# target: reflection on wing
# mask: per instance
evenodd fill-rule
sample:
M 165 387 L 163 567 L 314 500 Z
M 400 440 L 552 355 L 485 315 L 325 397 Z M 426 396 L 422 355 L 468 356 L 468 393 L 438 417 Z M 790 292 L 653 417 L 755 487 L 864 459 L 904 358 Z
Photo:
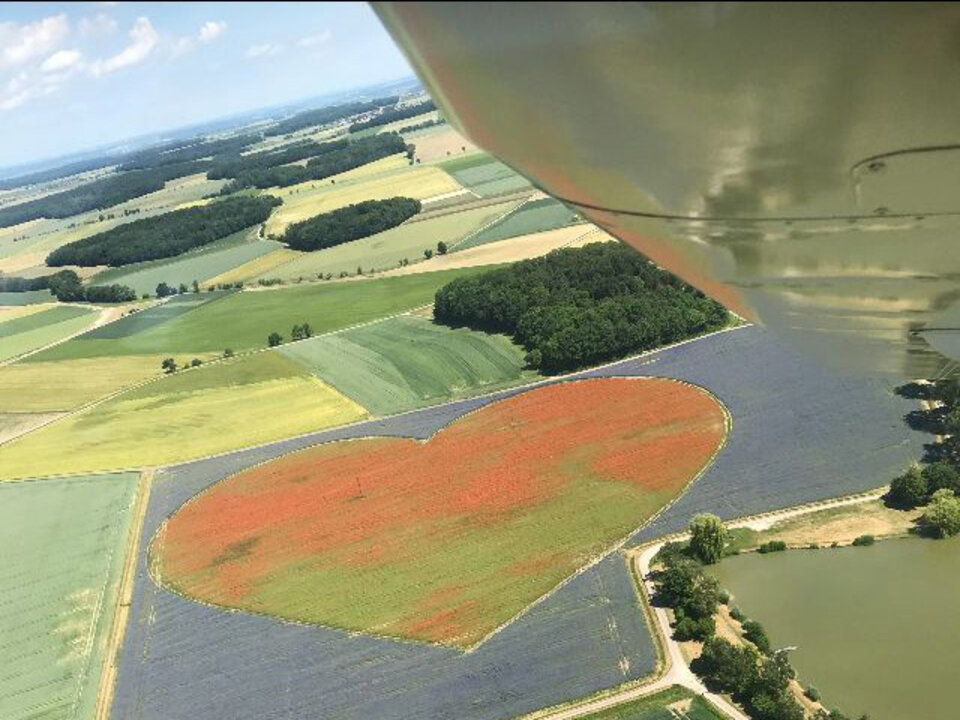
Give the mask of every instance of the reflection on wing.
M 808 349 L 856 369 L 927 377 L 941 369 L 945 359 L 932 348 L 960 358 L 960 251 L 960 98 L 955 74 L 960 57 L 960 6 L 907 4 L 597 3 L 568 4 L 378 3 L 376 9 L 450 119 L 472 139 L 613 234 L 745 316 L 781 330 Z

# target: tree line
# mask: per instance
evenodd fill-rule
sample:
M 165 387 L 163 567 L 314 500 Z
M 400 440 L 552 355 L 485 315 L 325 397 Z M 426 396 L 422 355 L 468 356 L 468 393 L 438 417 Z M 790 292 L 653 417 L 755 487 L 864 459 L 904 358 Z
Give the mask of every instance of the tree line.
M 891 505 L 905 509 L 923 507 L 924 511 L 920 519 L 920 529 L 929 535 L 942 538 L 960 534 L 960 381 L 955 377 L 946 377 L 921 387 L 920 393 L 927 399 L 934 401 L 935 407 L 915 414 L 923 415 L 922 422 L 926 429 L 944 436 L 942 441 L 932 446 L 930 461 L 923 465 L 915 464 L 891 482 L 886 498 Z
M 143 170 L 199 160 L 213 156 L 237 153 L 262 139 L 262 135 L 257 132 L 216 140 L 205 140 L 196 138 L 184 141 L 180 141 L 131 153 L 118 168 L 119 171 Z
M 476 276 L 454 280 L 437 291 L 433 314 L 440 323 L 508 334 L 527 350 L 526 361 L 532 367 L 551 373 L 576 369 L 678 341 L 703 332 L 723 327 L 729 320 L 724 307 L 627 247 L 616 243 L 596 243 L 577 249 L 563 249 Z
M 134 221 L 65 245 L 52 252 L 46 259 L 47 266 L 79 265 L 84 266 L 110 265 L 117 266 L 178 255 L 196 247 L 208 244 L 243 229 L 266 221 L 274 207 L 282 203 L 279 199 L 269 195 L 230 197 L 207 205 L 177 210 L 157 216 Z
M 276 150 L 264 151 L 246 155 L 232 154 L 214 158 L 213 165 L 206 175 L 210 179 L 235 178 L 242 174 L 274 167 L 335 151 L 344 149 L 350 142 L 345 139 L 322 143 L 307 141 L 292 144 Z
M 349 132 L 353 133 L 370 128 L 385 125 L 397 121 L 420 115 L 431 111 L 436 110 L 436 105 L 431 99 L 423 102 L 403 107 L 386 108 L 380 113 L 366 120 L 353 123 L 349 128 Z
M 381 107 L 395 105 L 399 100 L 399 96 L 389 96 L 369 101 L 361 101 L 348 103 L 312 110 L 302 111 L 280 122 L 275 126 L 265 131 L 268 136 L 284 135 L 308 127 L 330 123 L 364 113 L 373 111 Z
M 408 147 L 399 134 L 393 133 L 384 133 L 379 135 L 355 140 L 314 157 L 305 166 L 287 165 L 260 167 L 252 167 L 239 171 L 233 180 L 221 189 L 221 194 L 227 195 L 242 189 L 253 187 L 258 188 L 283 187 L 308 181 L 326 178 L 394 154 L 407 151 Z
M 211 164 L 207 161 L 193 161 L 144 170 L 135 170 L 106 177 L 71 189 L 0 209 L 0 227 L 8 227 L 39 218 L 64 218 L 84 212 L 105 208 L 162 189 L 168 180 L 205 171 Z
M 72 270 L 63 270 L 35 278 L 25 278 L 13 276 L 0 276 L 0 292 L 27 292 L 41 290 L 49 290 L 58 300 L 68 302 L 78 302 L 83 301 L 99 303 L 115 303 L 136 300 L 136 293 L 133 289 L 123 285 L 115 284 L 104 286 L 83 286 L 78 274 Z
M 309 251 L 330 247 L 378 233 L 396 226 L 418 213 L 422 207 L 419 200 L 403 197 L 395 197 L 384 200 L 374 200 L 357 203 L 290 225 L 281 240 L 293 249 Z
M 726 542 L 726 530 L 717 516 L 703 514 L 694 517 L 690 525 L 691 539 L 688 544 L 666 542 L 654 559 L 655 569 L 651 574 L 655 587 L 654 603 L 673 609 L 674 618 L 674 638 L 679 641 L 696 640 L 704 642 L 700 656 L 690 666 L 711 690 L 731 695 L 753 720 L 805 720 L 807 715 L 789 687 L 796 676 L 785 651 L 774 651 L 762 624 L 748 618 L 737 608 L 731 607 L 728 612 L 741 626 L 745 642 L 737 645 L 717 635 L 714 618 L 720 605 L 729 605 L 731 599 L 714 577 L 704 572 L 703 565 L 717 562 L 723 555 Z M 842 711 L 818 709 L 810 720 L 850 720 Z M 812 687 L 804 693 L 816 702 L 820 694 Z

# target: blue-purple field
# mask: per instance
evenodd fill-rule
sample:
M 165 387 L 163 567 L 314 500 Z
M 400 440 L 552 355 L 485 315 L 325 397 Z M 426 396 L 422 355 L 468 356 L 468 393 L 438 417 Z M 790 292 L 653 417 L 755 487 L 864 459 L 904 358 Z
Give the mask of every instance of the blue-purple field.
M 113 717 L 164 720 L 228 717 L 240 720 L 327 718 L 394 720 L 456 719 L 489 720 L 511 717 L 640 678 L 652 672 L 657 660 L 622 554 L 614 552 L 561 587 L 473 651 L 378 639 L 206 607 L 157 587 L 146 572 L 146 545 L 162 521 L 192 496 L 227 475 L 293 450 L 337 439 L 375 435 L 425 438 L 472 409 L 524 390 L 513 390 L 248 450 L 160 471 L 155 481 L 144 526 L 138 574 L 117 684 Z M 726 404 L 734 420 L 726 446 L 702 478 L 650 526 L 637 530 L 632 544 L 681 528 L 693 513 L 707 510 L 729 518 L 878 487 L 920 454 L 925 437 L 908 429 L 901 419 L 915 404 L 896 395 L 885 381 L 841 378 L 802 358 L 763 329 L 742 328 L 582 374 L 586 376 L 652 375 L 677 378 L 708 388 Z

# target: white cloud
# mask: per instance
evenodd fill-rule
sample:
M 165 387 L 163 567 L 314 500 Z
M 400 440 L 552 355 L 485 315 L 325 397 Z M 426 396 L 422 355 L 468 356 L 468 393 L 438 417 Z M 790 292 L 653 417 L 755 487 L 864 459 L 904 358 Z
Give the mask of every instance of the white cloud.
M 13 22 L 0 22 L 0 69 L 17 66 L 44 55 L 55 49 L 69 32 L 69 25 L 65 14 L 45 18 L 34 23 L 20 24 Z
M 207 43 L 216 40 L 227 29 L 227 23 L 223 21 L 206 21 L 201 27 L 199 33 L 199 38 L 200 42 Z
M 306 36 L 297 41 L 298 46 L 307 48 L 320 46 L 329 42 L 333 37 L 333 33 L 328 29 L 314 35 Z
M 46 73 L 58 72 L 74 68 L 79 64 L 82 58 L 82 54 L 78 51 L 74 50 L 60 50 L 47 58 L 41 65 L 41 70 Z
M 129 33 L 130 42 L 121 52 L 104 60 L 95 61 L 91 67 L 91 72 L 98 77 L 143 62 L 152 52 L 159 41 L 159 35 L 147 17 L 140 16 Z
M 282 51 L 282 46 L 270 43 L 264 43 L 266 44 L 254 45 L 249 47 L 246 53 L 246 57 L 257 59 L 276 55 Z
M 79 31 L 84 35 L 98 36 L 107 35 L 116 31 L 118 26 L 116 21 L 113 17 L 106 13 L 100 12 L 91 17 L 85 17 L 80 20 L 78 24 Z

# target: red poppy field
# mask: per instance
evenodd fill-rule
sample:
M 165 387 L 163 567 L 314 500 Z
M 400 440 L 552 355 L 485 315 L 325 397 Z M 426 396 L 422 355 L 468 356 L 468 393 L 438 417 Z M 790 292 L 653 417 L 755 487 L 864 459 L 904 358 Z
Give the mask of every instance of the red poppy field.
M 320 445 L 258 466 L 217 483 L 180 508 L 162 527 L 151 545 L 151 566 L 158 581 L 201 602 L 348 630 L 463 647 L 475 644 L 641 524 L 683 490 L 722 445 L 727 429 L 725 410 L 712 396 L 696 387 L 658 378 L 608 378 L 546 386 L 490 405 L 451 423 L 426 442 L 395 438 L 371 438 Z

